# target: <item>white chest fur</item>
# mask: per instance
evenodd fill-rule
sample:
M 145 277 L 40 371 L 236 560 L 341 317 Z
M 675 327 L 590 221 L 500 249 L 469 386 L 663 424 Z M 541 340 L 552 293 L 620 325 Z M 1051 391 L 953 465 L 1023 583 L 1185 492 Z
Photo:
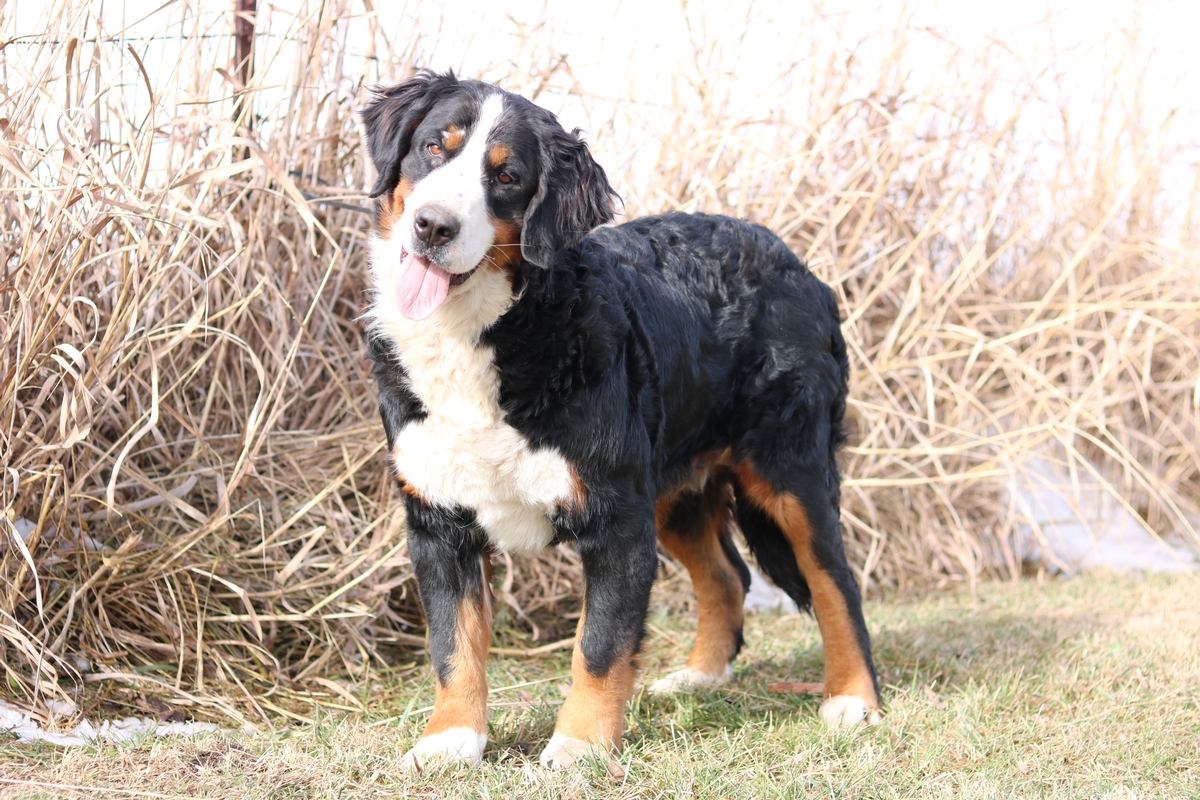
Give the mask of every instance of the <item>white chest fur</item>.
M 523 435 L 506 423 L 498 403 L 499 381 L 490 348 L 477 344 L 479 332 L 504 312 L 512 301 L 507 279 L 498 272 L 481 269 L 426 320 L 414 322 L 399 314 L 379 257 L 373 263 L 376 281 L 376 301 L 371 314 L 380 330 L 391 340 L 408 373 L 410 385 L 428 412 L 426 420 L 408 423 L 393 445 L 392 458 L 399 475 L 414 491 L 436 505 L 470 508 L 493 544 L 501 550 L 527 550 L 544 548 L 554 536 L 550 518 L 558 506 L 572 502 L 577 482 L 570 464 L 556 450 L 534 449 Z M 377 241 L 376 256 L 387 245 Z

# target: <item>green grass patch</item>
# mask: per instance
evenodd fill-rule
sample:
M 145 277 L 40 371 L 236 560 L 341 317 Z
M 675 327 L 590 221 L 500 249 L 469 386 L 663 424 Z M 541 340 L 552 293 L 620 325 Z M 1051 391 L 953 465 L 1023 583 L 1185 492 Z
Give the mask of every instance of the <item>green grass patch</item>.
M 1200 583 L 1193 576 L 1134 578 L 1088 576 L 1065 581 L 981 585 L 978 590 L 867 605 L 888 712 L 880 726 L 843 734 L 827 732 L 816 717 L 818 697 L 768 693 L 771 681 L 821 679 L 820 641 L 814 621 L 803 615 L 757 615 L 747 620 L 745 645 L 732 685 L 665 699 L 639 693 L 630 705 L 620 762 L 626 774 L 618 779 L 599 761 L 566 773 L 549 773 L 535 765 L 569 681 L 569 654 L 531 660 L 492 658 L 489 670 L 493 690 L 488 749 L 484 766 L 411 777 L 398 774 L 399 758 L 418 736 L 433 695 L 429 677 L 380 683 L 360 697 L 370 710 L 363 716 L 318 711 L 316 725 L 287 727 L 271 735 L 219 734 L 188 740 L 144 740 L 134 745 L 71 749 L 0 743 L 0 772 L 9 782 L 0 793 L 11 797 L 80 796 L 79 786 L 101 796 L 296 798 L 442 797 L 615 798 L 801 798 L 1200 797 Z M 644 661 L 647 681 L 684 660 L 695 620 L 674 615 L 662 603 L 653 613 Z

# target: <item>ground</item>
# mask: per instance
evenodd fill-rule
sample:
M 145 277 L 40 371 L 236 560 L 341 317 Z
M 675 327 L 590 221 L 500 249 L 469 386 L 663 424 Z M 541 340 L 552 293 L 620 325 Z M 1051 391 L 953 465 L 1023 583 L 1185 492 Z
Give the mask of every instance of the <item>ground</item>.
M 406 778 L 396 768 L 418 733 L 432 697 L 430 679 L 380 686 L 359 698 L 371 711 L 364 716 L 321 714 L 318 723 L 253 737 L 236 733 L 69 750 L 0 740 L 0 797 L 418 798 L 683 798 L 793 798 L 1200 797 L 1200 580 L 1193 576 L 1120 577 L 1089 575 L 1066 580 L 995 583 L 908 600 L 895 598 L 866 605 L 888 710 L 881 725 L 845 734 L 827 732 L 816 718 L 818 696 L 768 692 L 772 682 L 819 680 L 821 660 L 816 625 L 807 615 L 761 614 L 748 618 L 745 647 L 730 685 L 667 699 L 638 694 L 628 711 L 624 747 L 617 760 L 592 762 L 569 773 L 548 773 L 535 764 L 569 680 L 569 656 L 565 652 L 538 659 L 491 658 L 489 683 L 495 688 L 485 765 Z M 651 617 L 645 662 L 647 680 L 683 662 L 695 620 L 660 601 Z

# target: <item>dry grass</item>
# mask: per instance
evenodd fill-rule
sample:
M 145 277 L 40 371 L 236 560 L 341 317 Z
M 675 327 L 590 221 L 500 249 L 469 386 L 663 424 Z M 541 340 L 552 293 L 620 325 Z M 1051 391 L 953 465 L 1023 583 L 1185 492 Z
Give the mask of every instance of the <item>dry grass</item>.
M 1200 583 L 1177 575 L 1126 579 L 1090 575 L 1067 581 L 993 583 L 910 601 L 867 602 L 865 613 L 875 635 L 881 677 L 888 687 L 888 711 L 880 725 L 846 734 L 830 733 L 816 716 L 819 696 L 771 693 L 772 681 L 821 674 L 818 626 L 804 614 L 750 616 L 746 646 L 730 685 L 667 698 L 638 694 L 629 708 L 618 776 L 604 763 L 555 774 L 535 766 L 537 753 L 551 733 L 569 670 L 569 652 L 542 662 L 492 658 L 489 739 L 482 766 L 413 776 L 399 773 L 400 758 L 419 735 L 433 695 L 432 679 L 390 681 L 354 692 L 369 708 L 364 714 L 314 711 L 315 722 L 255 737 L 229 730 L 189 739 L 147 737 L 127 744 L 69 748 L 0 741 L 0 798 L 146 797 L 307 799 L 424 798 L 747 798 L 796 798 L 996 800 L 1007 798 L 1196 799 L 1200 764 L 1200 619 L 1194 614 Z M 694 634 L 694 621 L 654 609 L 646 659 L 652 675 L 679 664 L 682 652 L 676 641 Z
M 244 93 L 229 65 L 231 18 L 184 4 L 170 12 L 159 43 L 127 42 L 86 3 L 57 0 L 34 35 L 15 29 L 13 3 L 0 7 L 4 117 L 0 122 L 0 461 L 6 517 L 0 521 L 0 650 L 9 692 L 28 707 L 82 683 L 164 692 L 189 711 L 267 725 L 307 703 L 349 704 L 327 676 L 363 682 L 380 666 L 408 666 L 422 627 L 356 318 L 363 306 L 365 214 L 305 194 L 355 205 L 366 182 L 353 114 L 366 82 L 401 79 L 419 59 L 421 40 L 389 41 L 368 14 L 367 75 L 347 71 L 348 0 L 264 12 L 255 79 Z M 728 53 L 697 34 L 694 61 L 674 67 L 675 102 L 667 109 L 589 96 L 536 28 L 521 29 L 515 61 L 487 76 L 546 101 L 586 108 L 595 149 L 621 189 L 630 215 L 672 208 L 729 212 L 776 229 L 841 294 L 854 372 L 844 520 L 852 559 L 869 591 L 1019 574 L 1028 519 L 1004 488 L 1032 456 L 1060 461 L 1085 479 L 1102 479 L 1154 532 L 1195 542 L 1200 505 L 1200 244 L 1196 187 L 1171 183 L 1190 163 L 1140 105 L 1137 41 L 1096 85 L 1102 121 L 1075 121 L 1051 91 L 1054 80 L 996 47 L 970 53 L 902 24 L 883 59 L 865 66 L 815 35 L 786 83 L 770 87 L 771 104 L 740 112 L 745 87 L 721 68 Z M 503 562 L 497 584 L 507 609 L 500 636 L 512 646 L 533 647 L 569 634 L 580 572 L 569 550 Z M 928 81 L 911 77 L 916 50 L 922 64 L 941 57 Z M 164 43 L 171 49 L 147 70 L 143 56 Z M 657 143 L 627 158 L 629 141 Z M 230 120 L 237 97 L 247 98 L 241 120 Z

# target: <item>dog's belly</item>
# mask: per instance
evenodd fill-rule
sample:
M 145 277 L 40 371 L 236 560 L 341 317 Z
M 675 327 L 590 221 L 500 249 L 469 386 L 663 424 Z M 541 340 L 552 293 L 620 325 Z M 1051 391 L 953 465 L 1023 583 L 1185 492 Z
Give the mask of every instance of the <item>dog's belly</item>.
M 434 504 L 446 507 L 462 507 L 472 511 L 495 548 L 512 551 L 542 549 L 555 536 L 550 519 L 558 507 L 570 502 L 576 482 L 570 464 L 558 453 L 549 449 L 534 450 L 518 431 L 501 421 L 485 425 L 472 425 L 441 415 L 432 415 L 424 420 L 411 422 L 399 434 L 393 448 L 393 461 L 402 479 L 415 493 Z

